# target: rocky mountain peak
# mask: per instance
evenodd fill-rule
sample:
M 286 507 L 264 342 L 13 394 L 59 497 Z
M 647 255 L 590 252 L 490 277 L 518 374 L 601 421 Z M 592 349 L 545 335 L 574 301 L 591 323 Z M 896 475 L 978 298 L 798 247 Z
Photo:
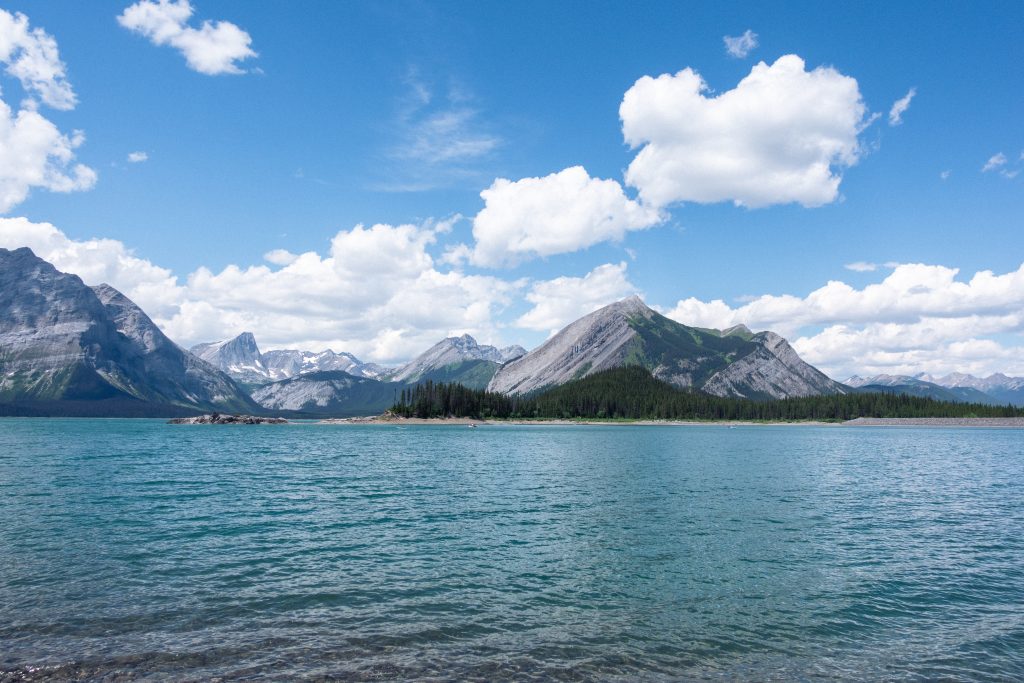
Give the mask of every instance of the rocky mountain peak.
M 189 354 L 169 340 L 137 305 L 110 285 L 86 286 L 78 276 L 63 273 L 24 248 L 11 251 L 0 249 L 0 387 L 0 400 L 58 401 L 108 399 L 133 400 L 154 405 L 225 409 L 254 409 L 255 405 L 230 379 Z
M 753 336 L 754 334 L 746 325 L 741 323 L 730 327 L 721 331 L 721 336 L 725 337 L 728 336 Z
M 646 315 L 655 311 L 647 306 L 639 295 L 635 294 L 601 308 L 597 312 L 603 311 L 607 313 L 613 312 L 625 315 Z
M 522 357 L 506 364 L 497 372 L 487 388 L 492 391 L 519 394 L 528 393 L 606 370 L 631 365 L 647 367 L 654 376 L 681 388 L 696 388 L 716 395 L 755 398 L 782 397 L 844 392 L 844 388 L 801 360 L 785 339 L 773 332 L 728 334 L 686 326 L 657 313 L 635 295 L 601 308 L 568 325 L 541 346 Z

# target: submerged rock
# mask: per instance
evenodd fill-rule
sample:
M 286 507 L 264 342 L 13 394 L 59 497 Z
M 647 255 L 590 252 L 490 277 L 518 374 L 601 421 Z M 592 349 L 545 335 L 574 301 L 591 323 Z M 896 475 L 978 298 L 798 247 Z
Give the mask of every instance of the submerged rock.
M 168 421 L 169 424 L 287 424 L 288 420 L 278 417 L 266 417 L 247 415 L 226 415 L 218 413 L 213 413 L 192 417 L 175 418 Z

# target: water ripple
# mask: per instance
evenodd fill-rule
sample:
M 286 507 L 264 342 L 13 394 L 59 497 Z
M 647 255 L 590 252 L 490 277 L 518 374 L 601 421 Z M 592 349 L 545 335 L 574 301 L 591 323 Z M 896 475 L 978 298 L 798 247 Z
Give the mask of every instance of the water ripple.
M 0 422 L 0 681 L 73 680 L 568 680 L 901 680 L 998 681 L 1024 679 L 1024 458 L 1017 431 L 778 428 L 487 427 L 478 429 L 296 426 L 275 429 L 174 427 L 147 420 L 10 420 Z

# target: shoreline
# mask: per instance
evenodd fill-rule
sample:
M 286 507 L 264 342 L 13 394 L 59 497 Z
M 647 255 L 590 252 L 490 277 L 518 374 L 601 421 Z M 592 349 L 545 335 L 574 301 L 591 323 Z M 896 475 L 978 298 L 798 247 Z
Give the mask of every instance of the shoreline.
M 502 425 L 525 426 L 676 426 L 688 427 L 701 426 L 745 427 L 750 426 L 767 427 L 790 426 L 823 427 L 910 427 L 943 428 L 955 427 L 978 428 L 1024 429 L 1024 418 L 858 418 L 844 422 L 808 421 L 747 421 L 711 420 L 707 421 L 689 420 L 655 420 L 545 419 L 481 419 L 461 417 L 435 418 L 408 418 L 392 416 L 372 416 L 347 418 L 325 418 L 314 423 L 328 425 L 351 425 L 356 424 L 386 426 L 498 426 Z

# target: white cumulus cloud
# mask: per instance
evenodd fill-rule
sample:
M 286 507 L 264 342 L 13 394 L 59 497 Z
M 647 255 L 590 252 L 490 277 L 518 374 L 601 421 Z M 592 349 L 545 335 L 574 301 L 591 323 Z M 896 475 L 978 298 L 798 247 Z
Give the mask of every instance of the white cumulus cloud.
M 772 329 L 794 340 L 794 347 L 809 361 L 838 379 L 857 374 L 936 372 L 997 372 L 1024 373 L 1024 356 L 1014 357 L 1002 351 L 966 361 L 964 349 L 1011 349 L 990 337 L 994 335 L 1020 335 L 1024 330 L 1024 266 L 1003 275 L 981 270 L 966 281 L 958 278 L 959 270 L 939 265 L 899 264 L 882 280 L 859 289 L 835 280 L 806 295 L 762 295 L 735 309 L 721 300 L 706 302 L 692 297 L 678 302 L 666 315 L 686 324 L 722 329 L 742 322 L 753 329 Z
M 60 110 L 74 109 L 76 97 L 66 77 L 64 65 L 60 59 L 56 41 L 40 28 L 30 28 L 28 17 L 0 10 L 0 62 L 6 65 L 5 73 L 19 81 L 27 96 L 16 112 L 5 100 L 0 100 L 0 213 L 8 211 L 25 200 L 32 188 L 41 188 L 56 192 L 68 192 L 89 189 L 96 183 L 95 170 L 75 161 L 75 150 L 83 144 L 85 137 L 81 130 L 65 134 L 39 112 L 40 104 Z
M 148 153 L 141 151 L 135 151 L 137 152 L 132 152 L 127 155 L 128 162 L 133 163 L 140 163 L 148 160 Z
M 575 166 L 547 176 L 525 178 L 515 181 L 500 178 L 480 194 L 486 204 L 473 220 L 474 245 L 469 258 L 475 264 L 483 266 L 511 265 L 530 258 L 576 251 L 604 241 L 622 239 L 627 232 L 651 227 L 665 219 L 660 212 L 628 198 L 616 180 L 592 178 L 582 166 Z
M 299 257 L 298 255 L 284 249 L 278 248 L 265 253 L 263 257 L 266 261 L 275 265 L 286 266 L 296 261 Z
M 337 232 L 327 253 L 292 254 L 278 249 L 265 256 L 280 267 L 231 265 L 216 273 L 203 266 L 183 278 L 132 253 L 122 242 L 106 239 L 74 240 L 52 225 L 19 218 L 0 219 L 0 246 L 11 248 L 26 246 L 61 270 L 77 274 L 90 286 L 106 281 L 140 305 L 171 338 L 184 345 L 227 338 L 251 330 L 263 348 L 335 349 L 349 351 L 366 360 L 389 362 L 406 361 L 446 336 L 471 333 L 484 343 L 500 341 L 494 315 L 505 308 L 526 283 L 438 269 L 428 250 L 443 224 L 358 226 Z
M 29 29 L 29 19 L 22 13 L 12 14 L 0 8 L 0 61 L 6 65 L 5 72 L 19 81 L 26 92 L 38 97 L 47 105 L 55 109 L 64 110 L 74 109 L 76 97 L 66 76 L 65 66 L 60 59 L 56 40 L 40 28 Z
M 189 0 L 140 0 L 123 11 L 116 19 L 122 26 L 147 38 L 155 45 L 161 46 L 168 45 L 179 50 L 185 58 L 189 68 L 207 75 L 244 73 L 236 63 L 258 55 L 250 46 L 252 41 L 248 33 L 233 23 L 226 21 L 204 21 L 198 29 L 187 24 L 194 11 Z
M 726 47 L 726 50 L 729 55 L 736 58 L 745 58 L 752 50 L 758 46 L 757 34 L 748 28 L 741 36 L 724 36 L 723 41 Z
M 53 264 L 60 270 L 78 275 L 88 284 L 95 285 L 105 282 L 127 294 L 155 318 L 168 316 L 174 313 L 184 293 L 171 271 L 137 257 L 120 241 L 109 239 L 72 240 L 51 223 L 35 223 L 23 217 L 0 218 L 0 247 L 9 248 L 29 247 L 36 255 Z
M 529 311 L 517 319 L 516 326 L 532 330 L 554 333 L 566 325 L 581 317 L 610 303 L 638 292 L 628 279 L 626 262 L 616 264 L 605 264 L 597 267 L 582 277 L 560 277 L 549 280 L 535 282 L 525 297 L 533 306 Z
M 627 169 L 626 180 L 646 205 L 659 207 L 682 201 L 708 203 L 727 201 L 750 208 L 795 202 L 811 208 L 832 202 L 838 197 L 843 168 L 854 165 L 863 153 L 857 136 L 870 121 L 856 80 L 824 65 L 808 72 L 801 57 L 786 54 L 772 64 L 758 63 L 734 89 L 713 96 L 698 72 L 688 68 L 677 73 L 639 79 L 625 94 L 619 110 L 625 140 L 632 148 L 642 148 Z

